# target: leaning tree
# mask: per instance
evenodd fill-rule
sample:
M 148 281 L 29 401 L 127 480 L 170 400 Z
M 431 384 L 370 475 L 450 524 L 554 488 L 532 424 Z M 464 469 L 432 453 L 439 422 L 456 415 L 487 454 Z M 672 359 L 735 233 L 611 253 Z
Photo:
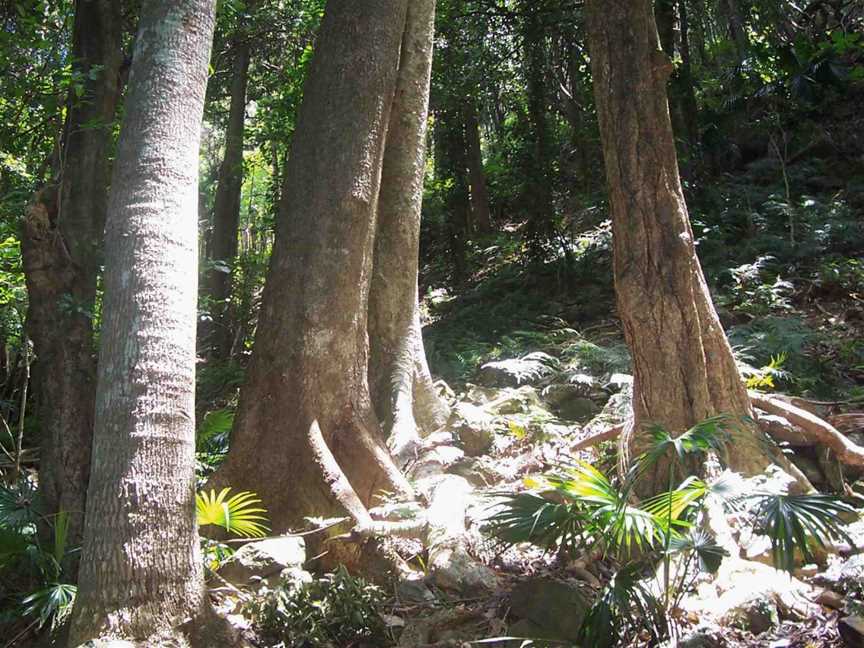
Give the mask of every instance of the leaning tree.
M 196 295 L 197 178 L 199 138 L 215 12 L 215 0 L 154 0 L 144 4 L 134 55 L 108 206 L 104 309 L 99 364 L 92 463 L 78 593 L 70 631 L 70 646 L 98 638 L 124 638 L 150 646 L 188 644 L 179 635 L 203 631 L 210 611 L 205 592 L 195 517 L 194 406 Z M 192 639 L 195 645 L 231 645 L 226 636 Z
M 372 525 L 367 507 L 378 491 L 412 492 L 384 442 L 388 431 L 395 450 L 409 449 L 416 441 L 418 427 L 427 431 L 443 423 L 447 411 L 434 393 L 423 353 L 417 305 L 417 250 L 434 1 L 375 0 L 359 5 L 348 0 L 329 1 L 305 88 L 284 182 L 273 255 L 265 288 L 251 365 L 241 395 L 228 458 L 213 482 L 253 489 L 263 497 L 276 531 L 301 526 L 307 516 L 343 517 L 358 528 Z M 352 547 L 339 554 L 346 561 L 358 556 Z
M 829 446 L 841 460 L 861 466 L 864 452 L 824 422 L 778 400 L 747 393 L 715 309 L 699 262 L 680 181 L 666 91 L 673 65 L 660 47 L 651 0 L 587 0 L 586 13 L 594 90 L 604 155 L 613 226 L 614 275 L 618 310 L 633 359 L 633 411 L 621 437 L 622 458 L 636 456 L 650 441 L 650 425 L 659 425 L 676 435 L 707 418 L 721 413 L 739 421 L 733 443 L 727 445 L 725 460 L 730 467 L 747 474 L 758 473 L 774 460 L 795 474 L 803 488 L 808 481 L 777 451 L 776 447 L 753 422 L 753 399 L 760 408 L 783 414 L 814 442 Z M 658 464 L 642 485 L 643 490 L 655 492 L 666 488 L 663 466 Z

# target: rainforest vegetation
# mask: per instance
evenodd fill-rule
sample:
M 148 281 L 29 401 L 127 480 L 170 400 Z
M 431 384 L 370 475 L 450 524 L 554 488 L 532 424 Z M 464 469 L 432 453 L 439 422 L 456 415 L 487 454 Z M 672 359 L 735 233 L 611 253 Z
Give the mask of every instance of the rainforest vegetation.
M 851 0 L 0 0 L 0 647 L 383 648 L 570 646 L 815 647 L 864 646 L 864 234 L 864 3 Z

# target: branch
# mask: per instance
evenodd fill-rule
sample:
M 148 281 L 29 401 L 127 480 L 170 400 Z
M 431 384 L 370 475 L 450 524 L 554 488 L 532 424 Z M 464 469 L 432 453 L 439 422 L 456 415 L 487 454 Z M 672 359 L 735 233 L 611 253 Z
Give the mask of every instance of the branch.
M 619 424 L 604 431 L 594 434 L 579 441 L 574 445 L 569 448 L 572 453 L 595 445 L 602 442 L 616 439 L 622 432 L 624 428 L 624 424 Z
M 849 465 L 864 466 L 864 448 L 853 443 L 829 423 L 805 410 L 793 405 L 757 392 L 750 391 L 749 396 L 754 406 L 769 413 L 784 417 L 791 423 L 799 428 L 804 435 L 815 444 L 823 445 L 832 450 L 840 461 Z

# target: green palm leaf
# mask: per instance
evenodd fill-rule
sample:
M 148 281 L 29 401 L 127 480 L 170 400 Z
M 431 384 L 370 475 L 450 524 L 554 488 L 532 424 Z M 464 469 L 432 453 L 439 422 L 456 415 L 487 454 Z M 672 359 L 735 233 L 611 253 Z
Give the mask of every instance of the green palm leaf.
M 551 501 L 542 495 L 534 492 L 497 495 L 501 498 L 496 503 L 496 512 L 488 518 L 484 531 L 493 536 L 507 546 L 528 542 L 546 548 L 561 547 L 569 551 L 575 550 L 579 545 L 585 521 L 584 513 L 575 506 Z
M 824 548 L 826 540 L 842 539 L 854 546 L 853 540 L 841 527 L 844 523 L 841 516 L 847 514 L 858 515 L 855 509 L 835 496 L 819 494 L 795 495 L 759 494 L 752 496 L 760 500 L 756 510 L 755 526 L 770 538 L 774 567 L 790 572 L 795 568 L 795 549 L 800 550 L 804 559 L 809 562 L 815 560 L 811 548 L 811 541 Z
M 199 526 L 213 525 L 223 527 L 226 531 L 242 537 L 263 537 L 270 529 L 263 523 L 267 521 L 265 508 L 259 507 L 261 501 L 256 494 L 250 491 L 242 491 L 228 498 L 230 487 L 222 489 L 217 495 L 215 489 L 209 492 L 203 491 L 196 494 L 196 502 L 197 520 Z
M 725 549 L 716 543 L 715 538 L 702 529 L 691 529 L 687 535 L 671 538 L 669 553 L 687 553 L 694 552 L 699 561 L 700 569 L 705 572 L 716 573 L 724 557 L 729 555 Z
M 77 592 L 77 587 L 71 584 L 61 583 L 54 583 L 44 588 L 36 591 L 23 599 L 24 616 L 36 616 L 38 620 L 38 627 L 41 628 L 50 621 L 52 628 L 57 627 L 70 614 Z

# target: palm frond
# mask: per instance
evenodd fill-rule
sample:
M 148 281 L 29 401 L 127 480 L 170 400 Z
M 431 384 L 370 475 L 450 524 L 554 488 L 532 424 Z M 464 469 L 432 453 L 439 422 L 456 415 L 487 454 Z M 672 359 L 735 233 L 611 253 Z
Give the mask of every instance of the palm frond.
M 690 525 L 682 517 L 691 506 L 701 501 L 709 491 L 709 487 L 703 481 L 691 476 L 674 490 L 661 493 L 642 502 L 640 506 L 654 517 L 658 525 L 666 532 L 674 529 L 675 526 L 685 528 Z
M 222 527 L 228 532 L 244 537 L 263 537 L 269 529 L 263 522 L 267 522 L 266 509 L 260 507 L 261 501 L 256 494 L 250 491 L 242 491 L 229 497 L 230 487 L 222 489 L 217 495 L 215 490 L 200 492 L 196 494 L 196 502 L 197 520 L 199 526 L 213 525 Z
M 0 484 L 0 528 L 20 529 L 28 525 L 35 525 L 42 516 L 41 507 L 41 502 L 36 485 L 27 479 L 22 479 L 11 485 Z
M 499 495 L 500 499 L 496 504 L 496 512 L 488 518 L 483 530 L 507 546 L 528 542 L 544 548 L 560 547 L 570 550 L 577 548 L 583 530 L 585 519 L 584 514 L 575 506 L 551 501 L 540 494 L 532 492 Z
M 65 583 L 52 583 L 46 587 L 36 591 L 23 599 L 24 616 L 35 616 L 38 621 L 38 627 L 41 628 L 50 622 L 52 629 L 60 625 L 67 616 L 71 612 L 77 592 L 77 586 Z
M 639 477 L 664 457 L 671 453 L 680 461 L 684 461 L 687 456 L 702 454 L 712 451 L 722 452 L 729 441 L 735 428 L 735 419 L 725 414 L 720 414 L 701 421 L 680 435 L 675 436 L 660 425 L 649 426 L 648 430 L 651 440 L 648 449 L 635 459 L 627 478 L 628 487 L 637 481 Z
M 629 563 L 620 569 L 611 579 L 587 614 L 580 630 L 580 645 L 589 646 L 596 648 L 611 648 L 620 644 L 630 635 L 634 635 L 644 630 L 652 637 L 652 645 L 663 639 L 668 633 L 668 621 L 662 603 L 641 581 L 641 565 L 637 563 Z
M 587 511 L 593 532 L 600 536 L 609 550 L 620 555 L 630 555 L 635 547 L 641 550 L 652 547 L 657 536 L 658 528 L 651 514 L 639 508 L 628 504 L 625 494 L 618 490 L 602 472 L 586 462 L 578 461 L 568 468 L 566 477 L 547 477 L 548 481 L 567 499 L 581 504 Z
M 701 529 L 691 529 L 688 534 L 671 538 L 669 553 L 694 553 L 698 559 L 701 571 L 710 573 L 716 573 L 724 557 L 729 555 L 727 551 L 717 543 L 715 538 L 707 532 Z
M 828 540 L 842 539 L 854 546 L 852 538 L 841 528 L 844 522 L 841 516 L 850 514 L 857 515 L 856 509 L 835 496 L 820 494 L 794 495 L 757 494 L 753 498 L 758 498 L 759 502 L 756 508 L 755 527 L 767 535 L 771 543 L 774 567 L 790 572 L 795 568 L 795 549 L 800 550 L 805 561 L 813 561 L 814 557 L 811 548 L 811 541 L 823 547 Z

